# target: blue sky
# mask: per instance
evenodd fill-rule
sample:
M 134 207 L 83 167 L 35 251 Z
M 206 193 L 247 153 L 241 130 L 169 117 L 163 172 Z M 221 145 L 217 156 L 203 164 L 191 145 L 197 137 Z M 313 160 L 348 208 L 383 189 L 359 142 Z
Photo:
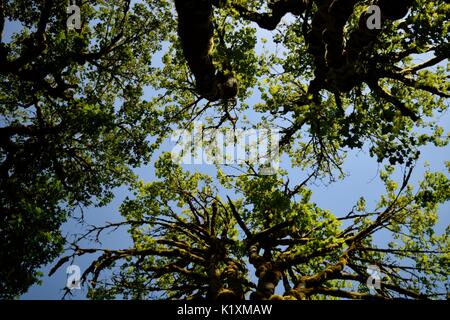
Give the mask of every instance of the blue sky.
M 362 151 L 351 151 L 344 165 L 344 170 L 348 175 L 345 179 L 329 185 L 318 184 L 310 186 L 313 191 L 313 200 L 322 208 L 328 209 L 339 216 L 347 214 L 361 196 L 365 197 L 369 207 L 374 207 L 380 196 L 384 191 L 384 186 L 378 178 L 378 171 L 383 168 L 372 158 Z M 42 285 L 34 285 L 26 294 L 22 295 L 21 299 L 60 299 L 63 294 L 63 289 L 66 284 L 66 278 L 65 269 L 68 264 L 59 269 L 52 277 L 47 277 L 48 271 L 52 268 L 53 263 L 41 268 L 44 275 Z M 87 224 L 101 225 L 105 223 L 122 220 L 118 208 L 125 197 L 130 194 L 125 186 L 115 190 L 115 198 L 108 206 L 101 208 L 85 208 L 83 213 Z M 428 146 L 421 149 L 421 158 L 412 176 L 412 182 L 417 182 L 422 178 L 425 171 L 425 161 L 429 162 L 431 171 L 445 171 L 444 162 L 450 159 L 450 147 L 440 148 Z M 103 246 L 109 248 L 126 248 L 132 244 L 125 229 L 120 229 L 111 234 L 103 237 Z M 450 225 L 450 204 L 448 203 L 440 208 L 440 218 L 437 228 L 439 233 L 443 232 L 446 226 Z M 84 229 L 75 219 L 71 219 L 62 227 L 63 235 L 72 235 Z M 136 173 L 145 181 L 151 181 L 155 179 L 153 165 L 136 169 Z M 185 165 L 184 168 L 191 171 L 200 171 L 215 176 L 215 168 L 211 165 Z M 82 271 L 92 262 L 93 256 L 77 258 L 74 263 L 79 265 Z M 305 176 L 296 169 L 289 169 L 289 176 L 292 181 L 299 181 Z M 152 158 L 156 159 L 164 151 L 170 151 L 174 144 L 168 140 Z M 439 125 L 445 128 L 450 128 L 450 115 L 447 113 L 440 117 Z M 4 39 L 8 39 L 18 26 L 7 22 Z M 82 289 L 73 291 L 73 299 L 83 299 L 86 292 Z M 380 242 L 385 242 L 389 240 L 385 234 L 376 239 Z M 149 89 L 144 93 L 150 98 L 154 93 Z M 259 35 L 270 39 L 270 34 L 266 33 Z M 249 104 L 254 103 L 256 99 L 250 99 Z M 282 162 L 281 166 L 285 169 L 287 164 Z M 249 112 L 248 117 L 254 116 Z M 223 191 L 223 197 L 227 193 Z M 270 42 L 267 46 L 270 49 Z

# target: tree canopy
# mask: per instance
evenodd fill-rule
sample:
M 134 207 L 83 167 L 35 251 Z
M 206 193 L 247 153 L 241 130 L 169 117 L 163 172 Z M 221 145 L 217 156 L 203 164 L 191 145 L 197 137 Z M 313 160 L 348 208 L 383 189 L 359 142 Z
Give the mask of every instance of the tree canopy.
M 427 171 L 418 186 L 409 181 L 422 147 L 431 144 L 441 148 L 447 145 L 450 137 L 438 122 L 449 106 L 450 6 L 447 1 L 405 0 L 208 0 L 76 1 L 80 8 L 81 27 L 73 30 L 67 27 L 67 1 L 0 0 L 0 236 L 0 298 L 18 297 L 41 278 L 40 267 L 63 255 L 51 273 L 75 256 L 99 253 L 82 277 L 92 299 L 114 298 L 229 299 L 311 299 L 334 298 L 365 299 L 440 299 L 448 297 L 450 268 L 449 228 L 442 234 L 435 233 L 439 206 L 450 199 L 450 181 L 447 172 Z M 261 174 L 257 163 L 241 162 L 233 175 L 220 163 L 215 177 L 187 171 L 165 152 L 154 164 L 151 158 L 176 129 L 191 129 L 199 119 L 210 129 L 277 127 L 281 135 L 279 152 L 290 160 L 288 166 L 308 177 L 302 181 L 293 181 L 283 165 L 271 175 Z M 363 196 L 349 213 L 329 212 L 311 200 L 310 185 L 320 180 L 329 183 L 346 178 L 342 168 L 349 150 L 363 150 L 385 167 L 379 174 L 386 190 L 375 207 L 368 207 Z M 124 221 L 90 228 L 78 238 L 82 240 L 122 226 L 128 230 L 134 246 L 118 250 L 96 247 L 81 247 L 78 242 L 71 243 L 61 233 L 61 226 L 77 208 L 106 205 L 114 198 L 113 188 L 126 185 L 135 193 L 119 207 Z M 381 287 L 369 291 L 367 265 L 378 265 L 384 276 Z M 145 183 L 132 170 L 144 165 L 153 165 L 158 179 Z M 379 232 L 388 232 L 392 241 L 380 245 L 374 238 Z M 111 268 L 109 280 L 102 281 L 100 275 Z M 372 19 L 379 19 L 379 28 L 369 27 Z M 15 26 L 17 31 L 7 37 L 8 26 Z

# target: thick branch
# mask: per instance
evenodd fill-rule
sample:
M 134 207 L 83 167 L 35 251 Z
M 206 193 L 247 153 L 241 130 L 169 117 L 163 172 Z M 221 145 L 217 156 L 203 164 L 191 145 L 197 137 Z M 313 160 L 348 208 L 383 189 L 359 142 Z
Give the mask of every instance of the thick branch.
M 383 88 L 376 83 L 369 83 L 370 88 L 375 92 L 379 94 L 383 99 L 392 104 L 400 111 L 403 116 L 408 116 L 411 120 L 415 121 L 419 120 L 419 117 L 404 104 L 399 99 Z
M 251 239 L 253 236 L 251 232 L 245 224 L 238 212 L 231 199 L 227 196 L 228 201 L 232 212 L 238 224 L 245 234 L 248 239 Z

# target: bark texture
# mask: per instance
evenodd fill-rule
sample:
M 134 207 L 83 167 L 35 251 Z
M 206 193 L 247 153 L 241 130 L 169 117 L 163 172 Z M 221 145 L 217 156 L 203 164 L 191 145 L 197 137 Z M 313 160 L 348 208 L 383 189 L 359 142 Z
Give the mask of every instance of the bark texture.
M 210 101 L 216 101 L 222 99 L 230 99 L 235 97 L 238 92 L 238 80 L 231 74 L 225 74 L 224 70 L 217 70 L 213 62 L 211 54 L 214 44 L 213 6 L 212 1 L 208 0 L 175 0 L 175 4 L 178 15 L 178 33 L 182 46 L 184 55 L 188 65 L 196 80 L 196 87 L 200 95 Z

